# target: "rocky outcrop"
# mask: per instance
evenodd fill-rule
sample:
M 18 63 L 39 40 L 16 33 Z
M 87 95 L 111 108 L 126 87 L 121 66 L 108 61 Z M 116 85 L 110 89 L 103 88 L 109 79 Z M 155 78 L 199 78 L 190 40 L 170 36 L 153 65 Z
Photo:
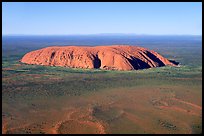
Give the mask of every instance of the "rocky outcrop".
M 174 64 L 153 50 L 149 50 L 145 48 L 135 46 L 117 45 L 111 46 L 97 46 L 93 47 L 83 46 L 54 46 L 32 51 L 24 55 L 20 61 L 24 63 L 31 64 L 41 65 L 54 66 L 59 66 L 75 68 L 88 68 L 92 69 L 95 68 L 99 69 L 118 70 L 133 70 L 144 69 L 154 67 L 159 67 L 167 65 L 176 66 Z

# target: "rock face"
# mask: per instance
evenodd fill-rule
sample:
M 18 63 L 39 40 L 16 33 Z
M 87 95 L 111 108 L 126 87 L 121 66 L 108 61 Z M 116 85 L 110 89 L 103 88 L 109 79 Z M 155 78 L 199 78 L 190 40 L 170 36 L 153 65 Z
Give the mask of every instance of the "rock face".
M 118 45 L 114 45 L 112 46 L 98 46 L 94 47 L 76 46 L 54 46 L 41 49 L 30 52 L 24 55 L 23 57 L 20 61 L 23 63 L 40 65 L 55 66 L 59 66 L 75 68 L 89 68 L 91 69 L 95 68 L 113 70 L 133 70 L 144 69 L 154 67 L 159 67 L 167 65 L 175 66 L 175 64 L 174 64 L 156 52 L 145 48 L 134 46 Z

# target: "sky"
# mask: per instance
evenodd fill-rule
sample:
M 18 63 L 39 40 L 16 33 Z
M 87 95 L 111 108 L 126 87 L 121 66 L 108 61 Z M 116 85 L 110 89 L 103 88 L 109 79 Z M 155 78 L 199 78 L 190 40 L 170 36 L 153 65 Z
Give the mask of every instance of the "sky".
M 2 2 L 2 35 L 50 35 L 95 34 L 127 34 L 150 35 L 202 35 L 202 3 L 200 2 L 163 2 L 153 2 L 155 3 L 147 2 L 110 2 L 42 2 Z

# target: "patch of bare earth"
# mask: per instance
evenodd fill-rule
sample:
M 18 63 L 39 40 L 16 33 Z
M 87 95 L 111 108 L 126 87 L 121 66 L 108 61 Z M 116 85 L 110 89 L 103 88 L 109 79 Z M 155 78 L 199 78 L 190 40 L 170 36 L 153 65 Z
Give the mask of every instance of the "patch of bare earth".
M 53 134 L 103 134 L 105 133 L 103 125 L 99 122 L 95 120 L 92 119 L 91 115 L 90 115 L 85 112 L 85 114 L 81 112 L 82 111 L 76 109 L 69 113 L 68 112 L 67 118 L 63 120 L 58 122 L 55 126 L 53 130 L 52 129 Z

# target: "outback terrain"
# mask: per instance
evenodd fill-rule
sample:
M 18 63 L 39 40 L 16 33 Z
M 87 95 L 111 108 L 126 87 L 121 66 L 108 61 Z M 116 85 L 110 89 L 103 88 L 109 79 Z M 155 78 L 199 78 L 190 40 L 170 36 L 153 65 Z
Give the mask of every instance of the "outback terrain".
M 202 133 L 202 45 L 198 42 L 173 42 L 161 41 L 164 43 L 143 44 L 143 47 L 149 47 L 162 56 L 166 60 L 173 60 L 180 63 L 178 66 L 166 65 L 159 67 L 149 67 L 145 69 L 136 68 L 131 65 L 127 69 L 139 69 L 124 71 L 101 69 L 98 68 L 94 69 L 74 68 L 57 66 L 58 63 L 52 59 L 51 63 L 53 66 L 36 65 L 38 59 L 36 59 L 35 64 L 30 65 L 25 63 L 27 60 L 31 62 L 33 58 L 29 52 L 35 49 L 26 47 L 22 52 L 22 48 L 16 49 L 6 43 L 7 47 L 12 47 L 13 50 L 7 50 L 3 48 L 2 63 L 2 134 L 14 134 L 18 133 L 27 134 L 45 134 L 49 133 L 56 134 L 86 133 L 91 134 L 95 133 L 102 134 L 106 133 L 111 134 L 119 133 L 154 134 L 182 134 L 197 134 Z M 101 63 L 100 67 L 104 66 L 103 60 L 98 53 Z M 52 58 L 52 52 L 49 52 L 49 58 Z M 90 66 L 95 67 L 94 65 L 90 63 Z M 80 52 L 83 50 L 75 49 Z M 42 57 L 44 61 L 47 58 Z M 28 53 L 26 58 L 23 57 Z M 120 51 L 124 50 L 120 47 Z M 167 62 L 172 64 L 172 61 Z M 93 61 L 95 55 L 93 54 Z

